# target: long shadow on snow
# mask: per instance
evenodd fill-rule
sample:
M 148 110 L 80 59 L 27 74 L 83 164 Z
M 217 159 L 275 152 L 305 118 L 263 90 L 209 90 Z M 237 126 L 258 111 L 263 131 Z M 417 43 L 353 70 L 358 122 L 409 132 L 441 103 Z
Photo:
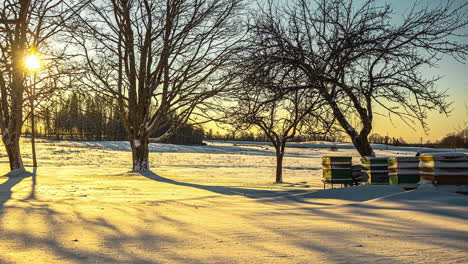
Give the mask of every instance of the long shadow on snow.
M 311 191 L 305 190 L 287 190 L 283 191 L 267 190 L 262 190 L 246 188 L 226 186 L 217 186 L 196 184 L 177 181 L 160 176 L 150 171 L 145 171 L 140 174 L 149 179 L 175 185 L 196 188 L 224 195 L 237 195 L 249 198 L 256 199 L 260 202 L 269 203 L 299 203 L 306 204 L 327 205 L 329 204 L 314 202 L 313 199 L 336 199 L 349 201 L 352 208 L 368 208 L 394 210 L 405 210 L 399 207 L 392 208 L 375 206 L 375 205 L 360 203 L 375 199 L 388 196 L 389 197 L 396 195 L 398 197 L 394 202 L 402 202 L 406 201 L 411 203 L 413 207 L 407 210 L 418 211 L 457 218 L 465 218 L 465 215 L 459 215 L 450 210 L 440 209 L 445 205 L 453 205 L 449 198 L 447 201 L 437 201 L 438 209 L 431 206 L 417 206 L 417 199 L 409 198 L 413 196 L 421 196 L 413 192 L 408 193 L 403 191 L 398 187 L 381 186 L 377 185 L 359 186 L 336 189 L 318 190 Z M 303 208 L 306 210 L 312 210 L 312 208 Z M 454 196 L 464 197 L 456 194 Z M 464 200 L 460 202 L 464 204 Z M 364 214 L 364 212 L 358 212 Z
M 142 176 L 155 181 L 182 186 L 190 187 L 204 190 L 223 195 L 236 195 L 258 200 L 259 202 L 268 203 L 291 203 L 292 206 L 296 203 L 322 205 L 329 205 L 325 203 L 314 202 L 313 199 L 328 199 L 326 198 L 347 200 L 351 202 L 361 202 L 377 198 L 395 192 L 392 191 L 381 189 L 377 186 L 374 187 L 379 189 L 371 193 L 356 195 L 349 195 L 349 192 L 359 192 L 359 188 L 352 191 L 353 187 L 349 187 L 344 190 L 337 189 L 321 190 L 312 190 L 314 191 L 293 189 L 294 190 L 263 190 L 228 186 L 206 185 L 196 184 L 177 181 L 160 176 L 150 171 L 139 172 Z
M 75 210 L 72 217 L 87 225 L 91 233 L 95 234 L 104 229 L 104 235 L 100 238 L 101 245 L 107 249 L 115 249 L 116 253 L 111 255 L 98 251 L 94 251 L 83 248 L 78 248 L 66 243 L 66 239 L 80 238 L 80 234 L 74 234 L 68 238 L 61 235 L 71 232 L 69 230 L 74 228 L 69 224 L 70 220 L 67 215 L 55 210 L 50 206 L 57 204 L 72 206 L 66 200 L 48 201 L 38 204 L 32 201 L 36 198 L 37 181 L 36 177 L 37 171 L 35 167 L 32 174 L 27 172 L 22 176 L 3 176 L 8 178 L 4 183 L 0 184 L 0 223 L 2 223 L 9 212 L 25 212 L 15 217 L 15 221 L 23 222 L 22 228 L 12 229 L 0 228 L 0 253 L 8 252 L 2 247 L 5 240 L 25 250 L 37 249 L 53 255 L 52 262 L 54 262 L 54 258 L 63 259 L 76 263 L 111 263 L 115 264 L 134 263 L 150 264 L 159 262 L 128 250 L 125 245 L 142 245 L 147 248 L 156 245 L 156 249 L 160 249 L 165 242 L 175 244 L 176 240 L 172 237 L 159 234 L 148 234 L 147 230 L 141 228 L 130 234 L 120 230 L 117 226 L 103 218 L 88 218 Z M 23 206 L 5 206 L 6 202 L 11 199 L 13 193 L 12 189 L 28 177 L 32 177 L 32 188 L 29 194 L 25 199 L 19 200 Z M 168 258 L 177 263 L 184 263 L 185 258 L 176 251 L 160 251 L 160 256 Z M 28 226 L 38 222 L 42 224 L 41 228 L 47 230 L 48 236 L 43 236 Z M 8 255 L 0 254 L 0 263 L 12 263 Z M 196 259 L 191 263 L 202 263 Z
M 236 187 L 224 186 L 217 186 L 188 183 L 177 181 L 160 176 L 150 171 L 144 171 L 139 173 L 146 178 L 156 181 L 175 185 L 196 188 L 224 195 L 236 195 L 243 196 L 254 199 L 267 198 L 282 196 L 291 195 L 303 194 L 309 192 L 304 190 L 291 190 L 283 191 L 263 190 L 253 189 Z
M 383 197 L 376 200 L 376 202 L 391 202 L 390 206 L 382 206 L 371 203 L 360 203 L 350 204 L 349 206 L 352 211 L 361 214 L 365 214 L 372 211 L 379 210 L 412 211 L 417 211 L 429 214 L 448 217 L 457 218 L 463 220 L 468 219 L 468 210 L 460 211 L 455 208 L 460 207 L 464 207 L 468 209 L 468 197 L 464 195 L 460 194 L 444 192 L 427 192 L 414 190 L 405 192 L 392 194 Z
M 34 198 L 35 194 L 36 178 L 36 168 L 33 168 L 33 172 L 32 173 L 26 172 L 22 175 L 14 176 L 8 176 L 8 174 L 1 177 L 8 177 L 8 180 L 1 184 L 0 185 L 0 215 L 1 213 L 5 203 L 9 200 L 10 200 L 13 193 L 12 188 L 18 184 L 25 179 L 32 176 L 33 178 L 33 186 L 32 191 L 28 198 L 29 199 Z

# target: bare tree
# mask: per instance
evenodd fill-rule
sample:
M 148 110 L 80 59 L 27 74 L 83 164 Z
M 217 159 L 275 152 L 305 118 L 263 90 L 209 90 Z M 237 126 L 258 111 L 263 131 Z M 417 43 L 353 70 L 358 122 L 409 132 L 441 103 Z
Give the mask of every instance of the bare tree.
M 25 94 L 29 89 L 27 81 L 28 74 L 25 68 L 24 60 L 28 52 L 32 50 L 42 50 L 45 54 L 50 50 L 49 41 L 55 37 L 67 19 L 69 13 L 63 7 L 62 1 L 54 0 L 4 0 L 0 5 L 0 122 L 0 126 L 2 133 L 2 139 L 8 154 L 11 170 L 24 170 L 24 166 L 21 158 L 19 141 L 24 121 L 23 117 L 25 100 Z M 29 98 L 32 99 L 31 107 L 34 108 L 34 98 Z
M 415 6 L 405 12 L 401 19 L 396 19 L 390 5 L 379 5 L 373 0 L 367 0 L 357 5 L 352 0 L 336 1 L 321 1 L 296 0 L 286 5 L 277 6 L 271 0 L 266 8 L 262 8 L 254 18 L 251 28 L 251 46 L 256 48 L 257 52 L 252 55 L 252 60 L 261 61 L 259 67 L 268 68 L 272 65 L 285 65 L 299 69 L 308 78 L 307 82 L 286 88 L 287 90 L 306 89 L 314 89 L 327 101 L 335 117 L 362 156 L 373 156 L 374 152 L 368 141 L 368 136 L 372 129 L 372 124 L 376 104 L 386 110 L 390 119 L 394 114 L 412 127 L 415 121 L 419 121 L 423 128 L 427 129 L 425 121 L 429 110 L 437 110 L 447 115 L 450 104 L 447 100 L 446 92 L 435 87 L 439 76 L 428 79 L 421 73 L 425 67 L 435 67 L 443 55 L 449 55 L 463 61 L 468 53 L 468 45 L 466 44 L 468 19 L 466 13 L 468 3 L 457 5 L 455 1 L 445 1 L 433 7 Z M 356 117 L 360 121 L 358 126 L 353 126 L 349 120 Z
M 218 111 L 224 115 L 215 121 L 231 125 L 235 131 L 247 131 L 252 128 L 259 129 L 274 146 L 276 157 L 276 182 L 280 184 L 283 180 L 282 174 L 283 162 L 287 142 L 299 134 L 306 124 L 310 128 L 314 122 L 316 132 L 326 128 L 321 121 L 321 116 L 327 111 L 319 95 L 312 90 L 301 89 L 285 94 L 278 94 L 271 86 L 287 85 L 300 82 L 301 78 L 295 70 L 280 68 L 268 71 L 258 71 L 254 63 L 250 65 L 248 61 L 241 58 L 238 63 L 238 70 L 236 74 L 241 80 L 227 93 L 222 96 Z
M 115 99 L 118 105 L 122 119 L 127 129 L 132 150 L 133 170 L 138 171 L 149 169 L 148 154 L 149 139 L 156 130 L 166 126 L 165 122 L 170 122 L 167 117 L 173 117 L 182 122 L 171 122 L 179 125 L 188 121 L 196 109 L 208 99 L 219 92 L 229 82 L 228 78 L 220 78 L 232 54 L 232 48 L 237 41 L 241 27 L 237 20 L 241 6 L 241 0 L 174 0 L 170 1 L 142 0 L 129 1 L 125 0 L 93 1 L 81 15 L 82 19 L 75 23 L 72 34 L 84 53 L 85 62 L 87 66 L 82 83 L 85 88 Z M 152 139 L 152 142 L 159 142 L 173 134 L 178 126 L 171 126 L 162 136 Z

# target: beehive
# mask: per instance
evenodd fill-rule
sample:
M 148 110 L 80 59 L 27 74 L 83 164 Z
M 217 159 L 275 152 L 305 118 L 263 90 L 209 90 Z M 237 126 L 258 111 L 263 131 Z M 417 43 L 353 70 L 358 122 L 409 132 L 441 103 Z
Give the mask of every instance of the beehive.
M 352 157 L 338 157 L 328 156 L 326 157 L 322 157 L 323 175 L 322 181 L 327 183 L 338 184 L 350 184 L 353 182 L 352 177 L 352 171 L 351 167 L 352 163 Z
M 438 153 L 436 154 L 422 154 L 419 158 L 419 167 L 421 180 L 431 180 L 434 184 L 441 185 L 468 185 L 468 155 L 463 153 Z
M 390 184 L 394 184 L 403 185 L 409 187 L 416 187 L 420 179 L 419 170 L 419 157 L 393 157 L 388 159 L 388 175 Z
M 362 157 L 361 160 L 361 164 L 363 168 L 362 172 L 368 176 L 368 182 L 372 184 L 389 184 L 388 171 L 388 157 Z

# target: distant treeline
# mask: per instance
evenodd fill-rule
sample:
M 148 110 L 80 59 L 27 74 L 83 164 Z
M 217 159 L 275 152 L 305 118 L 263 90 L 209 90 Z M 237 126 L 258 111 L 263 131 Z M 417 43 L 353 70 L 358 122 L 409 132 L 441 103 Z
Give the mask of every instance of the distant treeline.
M 436 145 L 441 147 L 458 148 L 468 148 L 468 128 L 465 128 L 457 132 L 451 133 L 450 133 L 439 141 L 435 142 Z
M 57 139 L 96 141 L 119 141 L 128 140 L 126 129 L 120 119 L 118 110 L 115 106 L 114 102 L 105 100 L 98 96 L 83 95 L 76 93 L 67 94 L 59 97 L 53 98 L 53 103 L 36 110 L 37 134 L 42 137 Z M 166 143 L 194 145 L 201 144 L 204 138 L 204 132 L 201 128 L 188 124 L 182 126 L 175 134 L 164 141 Z M 161 127 L 161 131 L 154 132 L 154 137 L 159 136 L 166 129 Z M 25 134 L 29 134 L 30 127 L 29 123 L 25 130 Z
M 245 131 L 239 132 L 233 132 L 224 134 L 220 134 L 219 132 L 214 133 L 212 129 L 209 129 L 205 134 L 206 139 L 211 140 L 218 140 L 241 141 L 266 142 L 270 141 L 264 133 L 260 133 L 246 132 Z M 297 135 L 293 137 L 294 138 L 288 141 L 292 142 L 320 141 L 338 142 L 342 140 L 341 134 L 338 135 L 309 134 L 311 135 Z
M 119 117 L 119 111 L 116 107 L 114 102 L 106 100 L 96 95 L 85 95 L 78 93 L 71 93 L 51 98 L 49 105 L 41 105 L 36 111 L 37 127 L 37 135 L 43 137 L 57 139 L 96 141 L 119 141 L 128 140 L 126 130 Z M 180 127 L 175 134 L 164 141 L 166 143 L 192 145 L 203 144 L 203 139 L 214 140 L 249 141 L 265 142 L 269 140 L 265 134 L 242 131 L 221 134 L 210 129 L 206 132 L 200 127 L 189 124 Z M 401 137 L 383 136 L 377 133 L 371 134 L 369 138 L 370 143 L 400 146 L 422 146 L 438 148 L 468 148 L 468 127 L 453 133 L 450 133 L 439 141 L 410 144 Z M 297 142 L 312 141 L 320 141 L 339 142 L 345 140 L 339 132 L 337 135 L 329 134 L 325 135 L 321 134 L 297 135 L 291 141 Z M 160 135 L 167 129 L 163 127 L 152 136 L 155 137 Z M 24 133 L 29 135 L 30 127 L 27 123 Z
M 409 147 L 421 146 L 433 148 L 468 148 L 468 128 L 464 128 L 457 132 L 453 132 L 448 134 L 441 139 L 433 142 L 429 141 L 418 143 L 407 143 L 402 137 L 396 138 L 395 137 L 383 136 L 377 133 L 371 134 L 369 138 L 370 143 L 391 145 L 398 146 L 411 146 Z
M 402 145 L 404 145 L 408 143 L 401 137 L 397 138 L 388 136 L 381 136 L 381 135 L 377 133 L 374 133 L 369 136 L 369 141 L 370 143 L 379 144 L 384 144 L 397 146 Z

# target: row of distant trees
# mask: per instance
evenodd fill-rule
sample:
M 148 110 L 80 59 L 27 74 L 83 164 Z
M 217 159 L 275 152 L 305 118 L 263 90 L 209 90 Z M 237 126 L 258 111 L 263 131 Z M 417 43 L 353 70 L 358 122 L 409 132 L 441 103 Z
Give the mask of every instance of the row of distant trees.
M 37 136 L 55 139 L 98 141 L 119 141 L 126 140 L 128 136 L 126 129 L 119 117 L 118 111 L 113 101 L 109 101 L 95 94 L 85 94 L 77 92 L 68 92 L 64 94 L 60 93 L 50 98 L 47 103 L 40 104 L 36 110 L 36 116 Z M 170 137 L 164 140 L 165 143 L 182 144 L 194 145 L 195 144 L 202 144 L 203 139 L 212 140 L 254 141 L 263 142 L 269 141 L 268 137 L 262 132 L 236 131 L 221 134 L 218 130 L 215 134 L 212 129 L 205 131 L 202 127 L 189 124 L 184 124 Z M 290 141 L 302 142 L 307 141 L 331 141 L 333 142 L 341 140 L 341 133 L 335 135 L 329 134 L 322 134 L 295 135 Z M 24 130 L 25 134 L 29 136 L 31 131 L 31 125 L 28 119 Z M 152 137 L 157 137 L 163 133 L 165 127 L 154 133 Z M 372 142 L 375 143 L 384 143 L 382 142 Z
M 377 133 L 374 133 L 369 136 L 369 142 L 375 144 L 383 144 L 397 146 L 421 146 L 421 144 L 428 147 L 443 148 L 468 148 L 468 127 L 455 132 L 449 133 L 439 140 L 433 141 L 435 142 L 428 141 L 424 143 L 409 143 L 402 137 L 383 136 Z M 224 133 L 222 134 L 218 132 L 214 133 L 212 129 L 205 133 L 205 139 L 212 140 L 223 140 L 240 141 L 263 142 L 269 141 L 267 136 L 261 132 L 254 133 L 245 131 L 237 133 Z M 333 142 L 345 142 L 349 140 L 341 135 L 341 133 L 334 135 L 330 134 L 324 135 L 296 135 L 289 141 L 294 142 L 322 141 Z
M 397 138 L 388 136 L 383 136 L 377 133 L 374 133 L 369 136 L 369 141 L 370 143 L 379 144 L 396 145 L 395 146 L 407 144 L 407 142 L 401 137 Z
M 439 140 L 433 142 L 429 141 L 423 143 L 423 142 L 416 144 L 410 144 L 405 141 L 401 136 L 397 138 L 388 136 L 383 136 L 377 133 L 374 133 L 369 136 L 370 143 L 380 144 L 384 144 L 398 146 L 412 146 L 419 145 L 417 146 L 423 145 L 428 147 L 449 148 L 468 148 L 468 128 L 465 128 L 455 132 L 449 133 L 445 136 Z
M 76 92 L 68 93 L 51 97 L 48 102 L 40 105 L 36 110 L 36 124 L 38 128 L 37 136 L 40 136 L 54 139 L 81 140 L 96 141 L 108 140 L 112 141 L 117 140 L 127 140 L 128 134 L 113 101 L 109 101 L 95 94 L 84 94 Z M 177 144 L 201 144 L 204 138 L 204 132 L 202 128 L 188 124 L 184 124 L 172 135 L 162 142 Z M 31 128 L 31 124 L 28 122 L 24 130 L 26 134 L 30 135 Z M 164 133 L 164 127 L 152 134 L 157 137 Z
M 262 142 L 266 142 L 270 141 L 267 135 L 262 132 L 241 131 L 239 132 L 221 133 L 218 131 L 214 132 L 210 129 L 207 131 L 205 131 L 205 139 L 210 140 L 218 140 L 241 141 Z M 293 142 L 301 142 L 316 141 L 339 142 L 345 140 L 340 133 L 334 135 L 329 133 L 327 134 L 318 134 L 296 135 L 288 141 Z
M 124 125 L 121 121 L 114 102 L 108 101 L 98 95 L 75 93 L 59 94 L 51 98 L 47 104 L 41 104 L 36 111 L 38 130 L 38 136 L 56 139 L 86 140 L 90 141 L 95 140 L 99 141 L 106 140 L 126 140 L 128 136 Z M 239 131 L 234 131 L 221 134 L 219 131 L 215 132 L 211 129 L 205 132 L 202 127 L 186 124 L 177 130 L 175 134 L 168 138 L 164 142 L 176 144 L 202 144 L 203 139 L 212 140 L 225 140 L 265 142 L 270 140 L 263 132 Z M 434 142 L 427 142 L 424 144 L 436 147 L 468 147 L 468 127 L 457 132 L 450 133 L 441 139 Z M 334 142 L 344 140 L 340 131 L 335 134 L 318 134 L 296 135 L 289 141 L 303 142 L 308 141 L 325 141 Z M 407 141 L 401 137 L 384 136 L 373 132 L 368 138 L 370 143 L 392 145 L 396 146 L 403 145 L 408 145 Z M 156 137 L 164 132 L 164 128 L 152 135 Z M 30 134 L 30 123 L 25 128 L 26 134 Z
M 457 132 L 450 133 L 444 137 L 440 140 L 433 143 L 434 145 L 442 147 L 457 148 L 468 148 L 468 128 L 463 128 L 465 129 L 462 129 Z
M 428 111 L 450 112 L 447 93 L 436 86 L 439 77 L 428 78 L 422 74 L 424 67 L 435 66 L 443 56 L 450 56 L 463 62 L 468 54 L 467 3 L 451 0 L 436 3 L 418 3 L 401 15 L 396 15 L 390 4 L 379 3 L 375 0 L 353 1 L 292 0 L 288 1 L 262 0 L 256 5 L 243 0 L 174 0 L 170 1 L 140 0 L 65 1 L 59 0 L 5 0 L 0 3 L 0 127 L 12 170 L 24 169 L 19 144 L 24 122 L 29 119 L 34 123 L 34 111 L 43 112 L 46 131 L 60 136 L 77 135 L 82 138 L 121 137 L 117 131 L 122 124 L 132 150 L 132 170 L 149 170 L 148 143 L 167 140 L 189 124 L 198 124 L 210 120 L 229 125 L 233 131 L 259 130 L 275 148 L 277 160 L 276 181 L 282 182 L 282 165 L 286 144 L 300 135 L 334 136 L 341 130 L 352 142 L 361 156 L 375 156 L 369 139 L 377 106 L 390 116 L 397 116 L 411 126 L 418 122 L 424 129 Z M 44 66 L 33 78 L 24 68 L 24 56 L 32 51 L 41 54 Z M 50 105 L 55 100 L 60 107 Z

